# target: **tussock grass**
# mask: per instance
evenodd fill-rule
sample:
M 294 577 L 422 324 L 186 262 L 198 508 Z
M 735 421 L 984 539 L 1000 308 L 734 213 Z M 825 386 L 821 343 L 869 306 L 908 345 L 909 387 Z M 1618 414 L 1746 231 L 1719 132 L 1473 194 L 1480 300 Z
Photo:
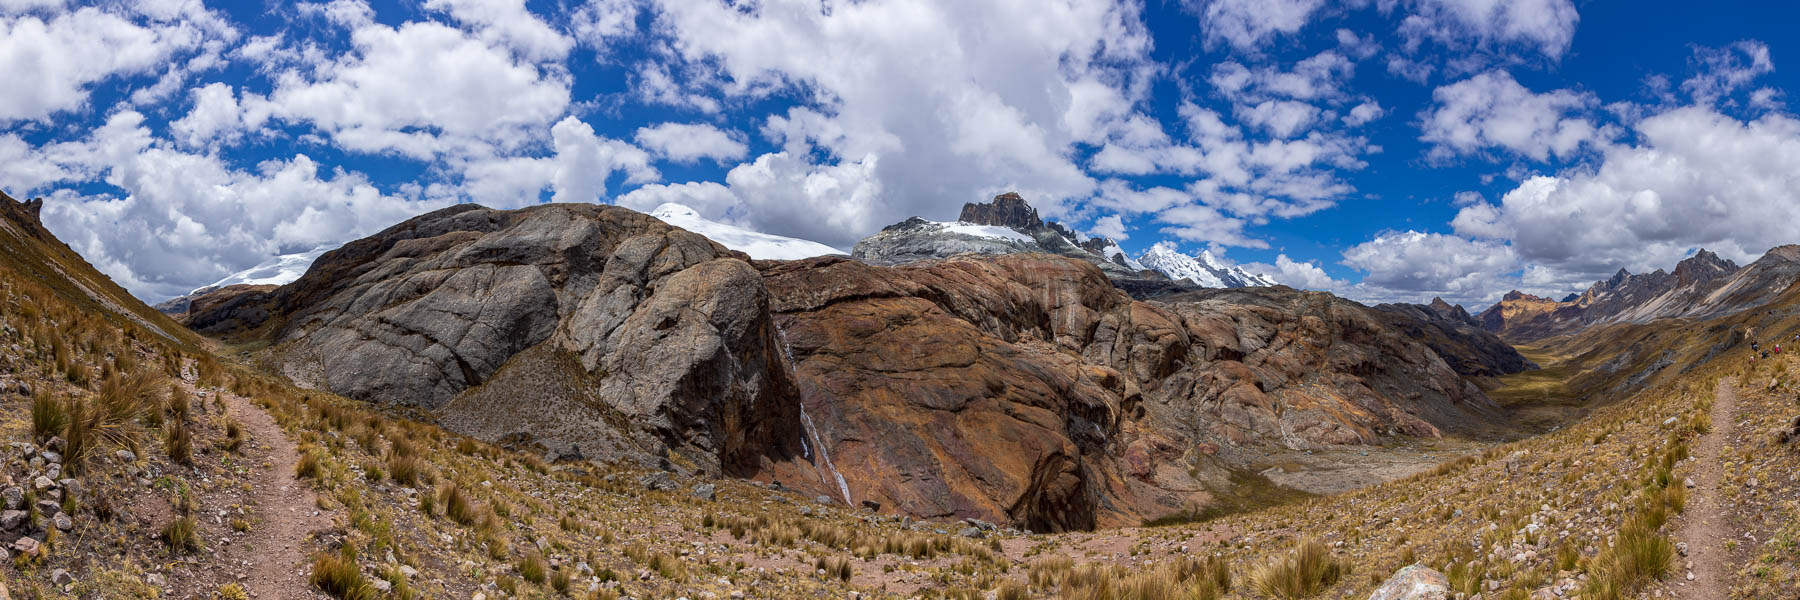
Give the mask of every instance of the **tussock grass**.
M 1337 582 L 1349 570 L 1347 565 L 1335 558 L 1323 544 L 1315 540 L 1301 541 L 1287 556 L 1277 558 L 1252 572 L 1249 579 L 1252 589 L 1267 597 L 1294 600 L 1315 596 Z
M 168 523 L 159 534 L 159 538 L 174 552 L 183 553 L 198 552 L 201 548 L 197 524 L 193 516 L 181 516 Z
M 454 484 L 450 484 L 441 491 L 446 516 L 455 522 L 464 526 L 474 525 L 481 515 L 474 503 L 460 487 Z
M 177 418 L 170 421 L 165 429 L 164 442 L 164 448 L 170 459 L 179 464 L 186 465 L 192 465 L 192 435 L 184 420 Z
M 343 600 L 374 600 L 379 596 L 373 585 L 366 579 L 356 561 L 354 551 L 351 546 L 345 546 L 340 553 L 322 553 L 314 558 L 310 579 L 314 586 L 335 598 Z
M 69 420 L 67 408 L 64 402 L 53 397 L 46 390 L 40 389 L 34 391 L 31 408 L 32 429 L 34 438 L 40 442 L 60 433 L 66 428 Z
M 402 455 L 395 453 L 388 459 L 388 470 L 393 480 L 397 484 L 410 487 L 416 487 L 424 478 L 424 467 L 422 461 L 415 455 Z
M 300 457 L 296 464 L 295 471 L 296 477 L 304 479 L 318 479 L 322 474 L 323 470 L 322 463 L 323 459 L 320 454 L 320 450 L 314 447 L 303 447 L 300 452 Z
M 542 584 L 546 582 L 548 573 L 548 568 L 543 558 L 536 553 L 530 553 L 522 558 L 516 567 L 522 578 L 529 582 L 536 584 Z

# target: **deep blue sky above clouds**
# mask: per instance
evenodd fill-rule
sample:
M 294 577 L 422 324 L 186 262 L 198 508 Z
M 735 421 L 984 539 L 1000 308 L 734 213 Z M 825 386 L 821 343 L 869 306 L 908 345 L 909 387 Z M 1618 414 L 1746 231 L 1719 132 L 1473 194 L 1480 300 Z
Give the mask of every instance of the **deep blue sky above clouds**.
M 1140 251 L 1162 241 L 1216 253 L 1298 287 L 1325 289 L 1362 301 L 1447 299 L 1480 308 L 1511 288 L 1559 296 L 1618 270 L 1665 269 L 1702 246 L 1744 263 L 1775 245 L 1800 241 L 1800 122 L 1789 112 L 1794 52 L 1781 34 L 1800 24 L 1800 9 L 1773 2 L 1576 2 L 1568 0 L 1043 0 L 941 1 L 481 0 L 266 2 L 0 0 L 0 177 L 0 188 L 15 197 L 46 196 L 46 224 L 96 265 L 147 301 L 168 298 L 273 257 L 359 238 L 416 213 L 463 201 L 510 208 L 548 200 L 615 203 L 642 210 L 676 200 L 715 220 L 849 248 L 860 237 L 912 215 L 948 221 L 963 203 L 1016 189 L 1048 215 Z

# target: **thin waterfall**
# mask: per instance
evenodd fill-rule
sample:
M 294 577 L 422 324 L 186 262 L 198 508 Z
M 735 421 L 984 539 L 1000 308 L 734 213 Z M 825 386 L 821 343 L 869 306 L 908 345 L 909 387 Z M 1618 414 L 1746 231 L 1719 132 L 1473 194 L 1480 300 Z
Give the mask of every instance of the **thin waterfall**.
M 812 448 L 818 448 L 818 460 L 815 465 L 822 462 L 826 470 L 832 475 L 846 505 L 852 506 L 852 499 L 846 481 L 831 461 L 828 448 L 823 444 L 812 419 L 807 411 L 803 396 L 799 404 L 801 422 L 806 434 L 802 439 L 803 455 L 809 461 L 813 460 Z M 777 331 L 790 369 L 798 380 L 798 363 L 787 340 L 784 329 L 777 325 Z M 821 483 L 829 487 L 833 483 L 820 472 Z M 807 444 L 810 438 L 811 444 Z

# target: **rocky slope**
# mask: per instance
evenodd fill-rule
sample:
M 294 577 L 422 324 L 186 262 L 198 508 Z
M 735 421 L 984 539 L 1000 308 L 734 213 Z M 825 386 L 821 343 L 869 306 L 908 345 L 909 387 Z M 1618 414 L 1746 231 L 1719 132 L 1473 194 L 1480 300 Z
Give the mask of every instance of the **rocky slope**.
M 1042 221 L 1035 209 L 1015 192 L 998 195 L 990 203 L 967 203 L 956 222 L 935 222 L 915 217 L 889 227 L 857 243 L 851 255 L 860 261 L 880 265 L 895 265 L 968 253 L 994 255 L 1025 253 L 1048 253 L 1091 262 L 1113 279 L 1163 279 L 1160 275 L 1146 271 L 1111 240 L 1104 238 L 1091 238 L 1072 231 L 1058 223 Z
M 1380 304 L 1374 308 L 1391 328 L 1423 342 L 1439 354 L 1457 372 L 1467 376 L 1495 377 L 1519 372 L 1536 367 L 1500 338 L 1482 327 L 1481 323 L 1460 305 L 1451 305 L 1437 297 L 1429 304 Z
M 1750 265 L 1741 267 L 1704 249 L 1679 263 L 1672 273 L 1661 270 L 1636 275 L 1622 269 L 1609 280 L 1598 281 L 1581 294 L 1558 301 L 1513 291 L 1479 316 L 1485 328 L 1511 339 L 1530 340 L 1576 332 L 1588 326 L 1623 323 L 1645 323 L 1664 318 L 1712 318 L 1768 304 L 1800 278 L 1800 246 L 1783 246 L 1772 249 Z
M 1312 448 L 1379 443 L 1395 435 L 1427 437 L 1492 418 L 1493 404 L 1428 347 L 1385 325 L 1382 314 L 1327 294 L 1272 288 L 1192 291 L 1154 303 L 1137 301 L 1111 286 L 1102 271 L 1083 261 L 1039 254 L 966 256 L 891 269 L 838 258 L 763 265 L 776 315 L 794 355 L 807 413 L 854 500 L 868 499 L 922 516 L 997 516 L 1031 529 L 1052 530 L 1126 524 L 1206 503 L 1229 469 L 1243 466 L 1245 448 Z

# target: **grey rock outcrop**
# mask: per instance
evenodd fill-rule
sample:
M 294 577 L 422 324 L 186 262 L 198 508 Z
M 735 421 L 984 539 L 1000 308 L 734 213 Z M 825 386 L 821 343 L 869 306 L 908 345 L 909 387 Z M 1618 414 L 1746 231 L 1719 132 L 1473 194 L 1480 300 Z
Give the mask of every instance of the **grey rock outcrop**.
M 1418 565 L 1411 565 L 1401 569 L 1370 594 L 1369 600 L 1444 600 L 1449 597 L 1449 580 L 1442 574 L 1434 570 Z
M 463 205 L 425 214 L 322 255 L 301 279 L 277 289 L 238 296 L 215 313 L 205 297 L 194 299 L 190 324 L 231 320 L 233 331 L 252 331 L 268 320 L 288 375 L 342 395 L 384 405 L 410 406 L 433 411 L 453 430 L 492 441 L 552 448 L 578 447 L 590 458 L 657 464 L 674 455 L 680 468 L 712 473 L 745 473 L 763 462 L 799 454 L 796 396 L 767 307 L 768 293 L 746 256 L 648 216 L 621 208 L 581 204 L 553 204 L 506 211 Z

